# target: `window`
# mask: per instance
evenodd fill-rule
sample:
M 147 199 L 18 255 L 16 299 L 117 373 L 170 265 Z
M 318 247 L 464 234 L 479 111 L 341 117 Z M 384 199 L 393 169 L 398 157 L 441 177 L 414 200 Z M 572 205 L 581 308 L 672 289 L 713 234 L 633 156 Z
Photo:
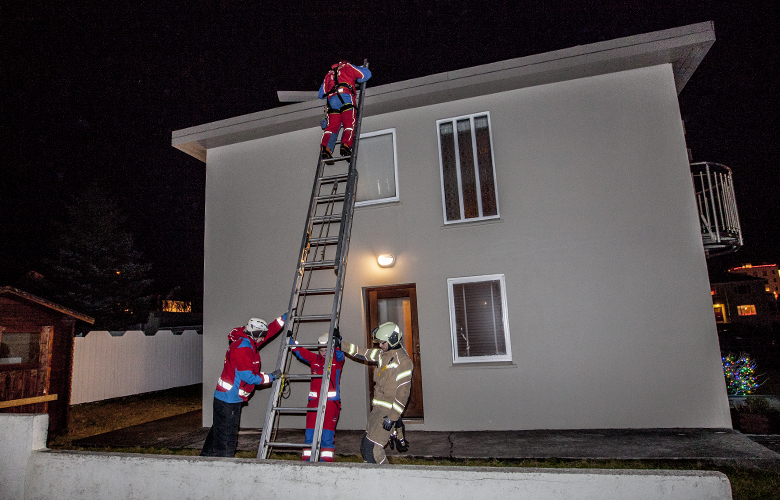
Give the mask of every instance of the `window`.
M 737 308 L 739 316 L 756 315 L 756 310 L 755 305 L 738 305 Z
M 359 206 L 390 202 L 399 200 L 398 189 L 397 160 L 395 134 L 395 129 L 389 129 L 370 133 L 361 134 L 359 146 L 358 183 L 356 197 L 356 206 Z
M 443 206 L 445 224 L 470 220 L 490 219 L 499 217 L 499 210 L 496 192 L 495 171 L 492 148 L 489 113 L 479 114 L 437 121 L 440 154 Z
M 723 323 L 726 321 L 725 312 L 725 308 L 724 304 L 713 304 L 714 314 L 715 312 L 715 318 L 717 323 Z
M 3 332 L 0 341 L 0 365 L 20 364 L 38 361 L 40 346 L 40 333 L 33 333 Z
M 448 279 L 453 363 L 474 362 L 511 361 L 511 351 L 506 300 L 504 275 L 488 275 L 484 276 Z

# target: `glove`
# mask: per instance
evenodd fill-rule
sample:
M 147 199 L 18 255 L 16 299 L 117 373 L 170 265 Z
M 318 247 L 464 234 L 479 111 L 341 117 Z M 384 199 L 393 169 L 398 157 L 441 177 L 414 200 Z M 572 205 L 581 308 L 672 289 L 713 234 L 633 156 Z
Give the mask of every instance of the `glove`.
M 408 442 L 403 438 L 398 439 L 397 437 L 393 437 L 391 441 L 395 441 L 395 447 L 399 452 L 403 453 L 407 451 L 408 451 Z M 391 450 L 393 446 L 391 443 Z
M 292 330 L 288 330 L 286 334 L 287 338 L 291 338 L 290 339 L 293 337 L 293 333 Z
M 384 422 L 383 420 L 382 426 L 384 430 L 389 431 L 393 428 L 394 422 L 393 420 L 389 419 L 389 417 L 385 417 Z
M 281 377 L 282 375 L 282 373 L 280 369 L 278 369 L 273 372 L 269 374 L 268 373 L 271 382 L 275 381 L 276 379 Z
M 342 338 L 338 327 L 335 327 L 333 331 L 333 344 L 335 349 L 339 349 L 341 348 Z

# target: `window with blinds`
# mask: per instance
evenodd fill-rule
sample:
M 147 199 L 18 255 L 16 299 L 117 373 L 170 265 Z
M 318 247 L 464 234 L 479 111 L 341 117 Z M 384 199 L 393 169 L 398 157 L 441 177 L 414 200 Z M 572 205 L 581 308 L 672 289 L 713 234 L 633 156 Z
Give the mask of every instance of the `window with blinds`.
M 511 351 L 505 291 L 504 274 L 448 279 L 452 344 L 453 348 L 453 363 L 465 362 L 511 361 Z
M 448 223 L 494 218 L 500 217 L 496 192 L 495 171 L 492 149 L 489 114 L 481 113 L 473 115 L 437 121 L 440 156 L 444 220 Z

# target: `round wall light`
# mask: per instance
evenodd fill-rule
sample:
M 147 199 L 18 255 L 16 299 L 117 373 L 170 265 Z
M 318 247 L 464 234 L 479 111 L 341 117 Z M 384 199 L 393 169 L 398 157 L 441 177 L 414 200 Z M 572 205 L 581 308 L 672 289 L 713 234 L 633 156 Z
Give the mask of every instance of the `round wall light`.
M 377 257 L 377 262 L 379 266 L 384 268 L 393 266 L 395 262 L 395 257 L 391 254 L 382 254 Z

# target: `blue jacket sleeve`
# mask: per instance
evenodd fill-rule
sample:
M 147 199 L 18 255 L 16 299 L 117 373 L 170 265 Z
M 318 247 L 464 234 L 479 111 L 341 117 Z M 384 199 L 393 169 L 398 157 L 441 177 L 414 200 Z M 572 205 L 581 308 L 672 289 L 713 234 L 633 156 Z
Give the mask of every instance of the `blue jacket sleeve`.
M 360 83 L 367 81 L 372 75 L 371 71 L 368 68 L 360 66 L 357 66 L 357 69 L 362 72 L 364 76 L 362 78 L 358 78 L 356 81 Z
M 319 97 L 319 99 L 323 99 L 327 96 L 325 96 L 324 87 L 324 81 L 323 84 L 321 84 L 318 95 Z
M 253 374 L 250 370 L 240 371 L 236 370 L 236 376 L 247 384 L 258 385 L 262 385 L 267 382 L 262 373 L 258 374 Z

